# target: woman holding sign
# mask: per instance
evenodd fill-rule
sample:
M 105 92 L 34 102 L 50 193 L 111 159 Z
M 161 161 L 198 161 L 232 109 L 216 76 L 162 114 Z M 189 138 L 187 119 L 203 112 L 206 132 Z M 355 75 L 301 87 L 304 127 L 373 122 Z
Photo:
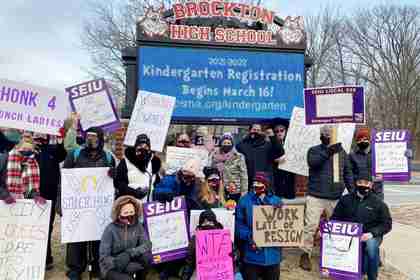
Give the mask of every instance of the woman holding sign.
M 198 199 L 199 203 L 204 209 L 215 208 L 219 208 L 224 207 L 225 203 L 225 196 L 219 171 L 216 168 L 206 167 L 202 170 L 205 176 L 205 181 L 201 185 L 198 195 Z

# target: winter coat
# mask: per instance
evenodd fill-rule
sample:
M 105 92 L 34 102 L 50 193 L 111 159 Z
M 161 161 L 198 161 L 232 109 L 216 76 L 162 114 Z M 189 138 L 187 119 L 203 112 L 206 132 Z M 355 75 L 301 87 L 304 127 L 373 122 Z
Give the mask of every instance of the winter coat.
M 328 156 L 328 146 L 321 144 L 308 149 L 307 160 L 309 168 L 308 189 L 308 194 L 315 197 L 323 199 L 336 200 L 340 198 L 345 188 L 351 193 L 354 188 L 353 176 L 350 162 L 346 153 L 344 150 L 338 153 L 339 157 L 339 183 L 333 183 L 333 156 Z
M 270 193 L 265 196 L 262 201 L 254 192 L 250 192 L 239 200 L 239 202 L 236 208 L 235 231 L 236 236 L 242 241 L 243 262 L 247 263 L 264 266 L 278 265 L 282 259 L 282 251 L 280 247 L 270 247 L 258 248 L 257 250 L 253 250 L 251 246 L 254 242 L 252 234 L 253 224 L 253 207 L 256 205 L 278 205 L 282 202 L 280 198 Z
M 359 179 L 365 179 L 373 182 L 373 190 L 377 193 L 383 193 L 383 181 L 375 179 L 372 175 L 372 164 L 371 151 L 367 152 L 363 151 L 358 148 L 356 148 L 349 156 L 350 161 L 352 166 L 352 170 L 354 181 L 355 183 Z
M 363 198 L 359 197 L 356 192 L 346 195 L 341 198 L 338 203 L 331 218 L 333 220 L 363 224 L 363 233 L 372 233 L 373 237 L 381 237 L 391 231 L 392 227 L 392 219 L 387 205 L 379 198 L 374 194 L 370 193 Z
M 9 192 L 8 192 L 6 184 L 7 170 L 7 165 L 8 153 L 6 152 L 1 152 L 0 155 L 0 200 L 2 200 L 10 196 Z
M 63 144 L 57 144 L 55 145 L 49 145 L 41 146 L 39 151 L 35 157 L 38 163 L 40 171 L 40 192 L 41 196 L 49 200 L 53 200 L 57 199 L 58 187 L 60 184 L 61 180 L 60 163 L 64 161 L 66 157 L 67 153 L 65 149 Z
M 153 197 L 153 192 L 156 186 L 160 181 L 159 171 L 161 167 L 161 160 L 157 156 L 153 155 L 146 169 L 146 172 L 142 172 L 135 164 L 135 152 L 134 148 L 130 147 L 125 150 L 125 158 L 121 160 L 116 169 L 116 175 L 114 179 L 114 186 L 117 191 L 117 197 L 124 195 L 130 195 L 144 202 L 150 202 Z M 148 192 L 146 196 L 142 197 L 135 190 L 140 188 Z
M 148 263 L 150 258 L 152 245 L 150 241 L 146 239 L 146 236 L 142 225 L 138 218 L 139 217 L 140 205 L 133 197 L 126 196 L 121 198 L 120 201 L 125 203 L 129 201 L 134 204 L 137 211 L 136 222 L 130 225 L 122 224 L 118 222 L 119 209 L 122 203 L 118 203 L 118 199 L 114 205 L 112 212 L 112 221 L 105 229 L 101 239 L 99 253 L 99 262 L 101 273 L 104 278 L 109 271 L 114 270 L 125 274 L 129 262 L 136 262 L 145 268 Z M 134 249 L 138 251 L 138 256 L 132 258 L 130 250 Z
M 295 174 L 284 170 L 278 169 L 279 165 L 273 161 L 273 183 L 272 188 L 275 195 L 289 199 L 294 199 L 296 195 L 295 188 Z M 273 146 L 273 158 L 276 159 L 282 157 L 285 153 L 282 143 L 274 136 L 270 138 L 271 142 Z
M 165 201 L 168 195 L 172 197 L 181 196 L 185 196 L 188 211 L 189 210 L 200 210 L 204 208 L 199 201 L 198 196 L 198 192 L 200 185 L 198 178 L 193 186 L 185 186 L 178 177 L 178 173 L 171 175 L 165 176 L 159 184 L 157 185 L 153 194 L 153 200 L 158 201 Z
M 274 158 L 273 153 L 272 144 L 265 139 L 264 137 L 260 137 L 253 139 L 247 136 L 243 141 L 236 146 L 237 151 L 243 154 L 245 157 L 247 169 L 248 181 L 248 190 L 252 189 L 253 182 L 256 172 L 265 172 L 272 183 L 272 177 L 271 179 L 273 169 L 272 166 Z
M 236 190 L 230 194 L 245 194 L 248 190 L 248 174 L 245 159 L 243 155 L 239 153 L 235 150 L 232 150 L 232 156 L 225 161 L 220 161 L 221 152 L 218 148 L 212 155 L 211 164 L 214 167 L 219 168 L 221 165 L 221 171 L 223 183 L 226 190 L 231 182 L 235 183 Z

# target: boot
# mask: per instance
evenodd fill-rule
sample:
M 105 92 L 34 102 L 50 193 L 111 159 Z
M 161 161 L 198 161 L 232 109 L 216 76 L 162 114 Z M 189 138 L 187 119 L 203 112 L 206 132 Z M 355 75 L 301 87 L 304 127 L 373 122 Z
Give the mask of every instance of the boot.
M 303 253 L 300 258 L 300 266 L 303 270 L 310 271 L 312 270 L 312 267 L 311 260 L 308 253 Z

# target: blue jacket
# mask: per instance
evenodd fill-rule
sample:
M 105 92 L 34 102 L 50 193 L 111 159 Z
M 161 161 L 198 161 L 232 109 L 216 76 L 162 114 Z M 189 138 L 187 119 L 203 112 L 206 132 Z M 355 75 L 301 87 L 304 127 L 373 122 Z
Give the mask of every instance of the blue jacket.
M 203 209 L 202 205 L 198 202 L 198 193 L 199 181 L 197 180 L 193 186 L 187 186 L 181 183 L 181 181 L 177 178 L 177 174 L 169 175 L 164 177 L 161 182 L 157 185 L 153 193 L 153 200 L 158 201 L 164 201 L 167 194 L 173 197 L 180 196 L 184 196 L 186 200 L 187 208 L 188 210 L 197 209 Z
M 251 247 L 254 241 L 252 236 L 253 218 L 253 205 L 278 205 L 281 203 L 281 199 L 273 194 L 267 194 L 262 201 L 254 192 L 250 192 L 242 197 L 239 202 L 236 209 L 236 235 L 242 241 L 242 251 L 244 254 L 244 262 L 264 266 L 278 265 L 282 259 L 282 252 L 280 247 L 271 247 L 259 248 L 255 252 Z

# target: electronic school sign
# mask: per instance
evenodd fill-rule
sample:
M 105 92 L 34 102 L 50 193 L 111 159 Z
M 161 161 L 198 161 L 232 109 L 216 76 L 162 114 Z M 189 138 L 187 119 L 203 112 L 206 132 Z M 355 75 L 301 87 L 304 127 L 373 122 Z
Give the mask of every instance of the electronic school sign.
M 290 118 L 294 106 L 303 106 L 303 92 L 305 75 L 304 66 L 304 54 L 306 43 L 302 17 L 288 17 L 279 25 L 273 12 L 258 6 L 218 1 L 196 1 L 173 5 L 171 10 L 166 11 L 149 8 L 137 25 L 138 47 L 137 59 L 138 69 L 138 89 L 176 97 L 176 105 L 173 116 L 173 122 L 220 122 L 224 123 L 249 122 L 279 117 Z

